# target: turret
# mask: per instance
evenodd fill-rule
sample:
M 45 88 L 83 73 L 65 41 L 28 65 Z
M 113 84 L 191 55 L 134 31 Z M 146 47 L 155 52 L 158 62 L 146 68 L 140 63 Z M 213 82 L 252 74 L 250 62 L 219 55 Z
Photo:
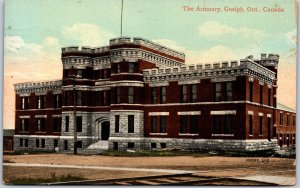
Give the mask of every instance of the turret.
M 279 60 L 279 55 L 277 54 L 261 54 L 261 59 L 258 63 L 272 71 L 276 73 L 276 79 L 277 77 L 277 72 Z

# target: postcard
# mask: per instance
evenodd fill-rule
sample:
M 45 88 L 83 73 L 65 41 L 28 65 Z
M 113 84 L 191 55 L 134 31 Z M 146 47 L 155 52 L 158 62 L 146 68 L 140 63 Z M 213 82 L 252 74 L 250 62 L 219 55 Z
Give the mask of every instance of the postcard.
M 248 185 L 253 186 L 296 185 L 296 110 L 297 2 L 290 0 L 255 0 L 247 1 L 225 0 L 153 0 L 149 1 L 133 0 L 5 0 L 4 49 L 3 184 L 12 185 L 168 185 Z

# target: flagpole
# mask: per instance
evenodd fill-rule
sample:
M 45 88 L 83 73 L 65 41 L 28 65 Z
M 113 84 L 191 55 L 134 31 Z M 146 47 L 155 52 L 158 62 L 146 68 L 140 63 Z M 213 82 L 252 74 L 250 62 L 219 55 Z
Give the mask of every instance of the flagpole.
M 122 0 L 121 13 L 121 38 L 122 36 L 122 27 L 123 13 L 123 0 Z

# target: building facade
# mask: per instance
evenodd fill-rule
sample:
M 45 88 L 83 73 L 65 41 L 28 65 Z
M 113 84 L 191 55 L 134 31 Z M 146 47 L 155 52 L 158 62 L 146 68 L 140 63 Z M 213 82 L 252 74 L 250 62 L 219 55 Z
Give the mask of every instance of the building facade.
M 262 54 L 260 59 L 254 59 L 252 55 L 238 61 L 227 61 L 210 64 L 185 65 L 185 55 L 181 53 L 166 47 L 141 38 L 133 38 L 124 37 L 111 39 L 108 46 L 96 48 L 84 47 L 80 49 L 77 46 L 62 48 L 61 58 L 63 66 L 62 80 L 35 82 L 15 84 L 16 98 L 16 121 L 14 143 L 14 150 L 53 150 L 58 147 L 60 152 L 72 152 L 74 145 L 74 121 L 76 121 L 77 137 L 77 147 L 79 152 L 99 149 L 99 143 L 106 142 L 110 150 L 154 150 L 167 147 L 189 150 L 207 149 L 212 150 L 251 150 L 274 149 L 278 148 L 278 136 L 276 130 L 278 126 L 278 115 L 276 95 L 277 85 L 277 71 L 279 56 L 275 54 Z M 77 111 L 74 119 L 74 111 Z

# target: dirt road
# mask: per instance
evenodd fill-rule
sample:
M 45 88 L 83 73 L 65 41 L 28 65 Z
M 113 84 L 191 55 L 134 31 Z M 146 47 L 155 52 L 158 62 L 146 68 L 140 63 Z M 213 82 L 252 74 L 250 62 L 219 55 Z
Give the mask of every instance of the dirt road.
M 103 156 L 95 155 L 89 156 L 61 154 L 36 154 L 34 155 L 4 155 L 4 163 L 20 163 L 43 164 L 66 165 L 96 166 L 101 167 L 110 167 L 115 168 L 119 166 L 120 170 L 86 169 L 55 168 L 41 167 L 22 167 L 4 166 L 4 178 L 5 182 L 9 182 L 9 179 L 16 176 L 29 177 L 47 177 L 54 173 L 58 175 L 63 174 L 75 174 L 80 175 L 87 179 L 94 179 L 117 178 L 132 177 L 163 174 L 156 171 L 151 172 L 135 171 L 134 168 L 155 169 L 189 170 L 202 175 L 223 177 L 255 175 L 273 175 L 285 177 L 295 177 L 295 172 L 294 159 L 278 158 L 268 158 L 267 162 L 263 158 L 257 157 L 246 158 L 244 157 L 223 157 L 219 156 L 203 157 L 182 156 L 166 157 L 121 157 Z M 126 171 L 122 170 L 122 168 L 133 168 L 132 170 Z

